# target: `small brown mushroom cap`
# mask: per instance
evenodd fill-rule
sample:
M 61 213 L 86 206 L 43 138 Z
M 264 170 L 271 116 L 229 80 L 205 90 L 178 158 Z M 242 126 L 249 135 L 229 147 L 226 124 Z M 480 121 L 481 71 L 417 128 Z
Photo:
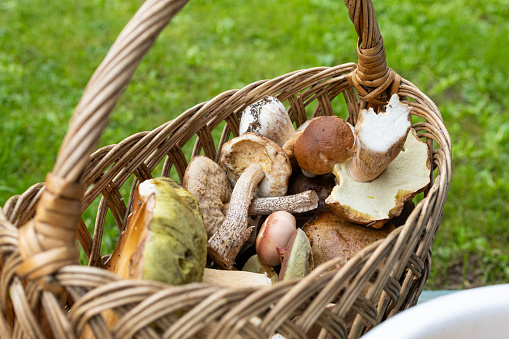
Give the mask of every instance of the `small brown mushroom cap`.
M 262 168 L 265 174 L 258 187 L 255 196 L 262 197 L 284 196 L 287 192 L 288 184 L 292 171 L 290 160 L 285 152 L 273 141 L 257 134 L 248 132 L 238 137 L 232 139 L 223 145 L 221 153 L 220 165 L 224 168 L 233 187 L 247 167 L 254 163 L 258 163 Z
M 183 186 L 196 197 L 199 203 L 200 210 L 202 211 L 204 223 L 207 230 L 207 234 L 209 238 L 214 234 L 219 226 L 223 223 L 226 212 L 225 204 L 229 202 L 232 191 L 232 187 L 224 170 L 216 163 L 208 157 L 199 155 L 192 158 L 186 169 L 183 180 Z
M 350 125 L 340 118 L 336 116 L 324 116 L 310 122 L 299 137 L 295 140 L 293 152 L 299 165 L 304 171 L 317 175 L 330 173 L 336 163 L 343 162 L 352 157 L 355 140 L 355 136 Z
M 400 214 L 403 209 L 404 203 L 426 188 L 430 182 L 430 172 L 431 168 L 428 144 L 420 140 L 413 128 L 408 135 L 402 151 L 376 179 L 368 182 L 358 182 L 351 176 L 348 168 L 349 162 L 338 164 L 334 167 L 334 171 L 338 185 L 334 187 L 330 195 L 326 200 L 327 207 L 350 222 L 367 225 L 374 228 L 379 228 L 388 220 Z
M 319 117 L 315 117 L 305 121 L 303 124 L 298 127 L 295 133 L 291 139 L 287 140 L 283 146 L 283 149 L 287 154 L 291 160 L 295 158 L 294 151 L 294 146 L 296 141 L 300 136 L 308 125 L 314 120 L 321 118 Z

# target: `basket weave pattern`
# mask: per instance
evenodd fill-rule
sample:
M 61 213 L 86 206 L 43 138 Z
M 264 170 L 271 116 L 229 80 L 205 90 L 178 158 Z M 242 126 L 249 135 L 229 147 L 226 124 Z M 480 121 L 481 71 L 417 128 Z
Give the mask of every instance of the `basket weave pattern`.
M 110 113 L 138 65 L 160 32 L 188 1 L 184 0 L 148 0 L 124 29 L 91 79 L 75 112 L 54 167 L 44 183 L 34 185 L 21 195 L 12 197 L 0 211 L 0 334 L 8 338 L 78 338 L 86 327 L 98 338 L 184 338 L 206 334 L 211 338 L 235 337 L 266 338 L 277 332 L 288 338 L 306 338 L 306 332 L 315 331 L 322 337 L 356 338 L 385 319 L 415 304 L 429 275 L 431 259 L 431 243 L 439 225 L 451 178 L 451 142 L 438 109 L 419 89 L 387 67 L 384 47 L 371 1 L 345 1 L 359 38 L 358 49 L 359 61 L 332 67 L 319 67 L 291 72 L 273 79 L 258 81 L 238 90 L 227 91 L 206 102 L 194 106 L 176 118 L 149 132 L 140 132 L 118 143 L 95 150 Z M 107 211 L 111 211 L 119 229 L 123 228 L 133 200 L 124 201 L 119 190 L 134 175 L 134 185 L 151 177 L 157 165 L 164 163 L 161 176 L 168 176 L 174 168 L 181 181 L 189 159 L 194 155 L 203 154 L 218 162 L 220 147 L 239 131 L 239 115 L 246 106 L 268 95 L 276 96 L 289 107 L 289 115 L 298 127 L 307 119 L 306 108 L 317 103 L 312 116 L 333 115 L 332 101 L 340 95 L 344 97 L 349 114 L 347 120 L 355 125 L 361 108 L 372 107 L 379 111 L 392 93 L 398 93 L 403 102 L 411 106 L 411 114 L 424 119 L 413 126 L 432 150 L 433 182 L 404 224 L 386 238 L 365 248 L 338 271 L 327 271 L 339 262 L 335 259 L 318 267 L 303 279 L 279 283 L 269 288 L 225 288 L 196 284 L 173 286 L 147 281 L 125 280 L 103 269 L 106 258 L 100 258 L 100 247 Z M 100 198 L 93 236 L 88 230 L 81 216 L 94 200 Z M 101 314 L 104 310 L 113 310 L 119 317 L 113 328 L 108 328 Z M 79 265 L 76 238 L 89 259 L 89 267 Z M 197 135 L 192 154 L 185 155 L 181 148 Z M 219 142 L 215 143 L 211 132 L 226 121 Z

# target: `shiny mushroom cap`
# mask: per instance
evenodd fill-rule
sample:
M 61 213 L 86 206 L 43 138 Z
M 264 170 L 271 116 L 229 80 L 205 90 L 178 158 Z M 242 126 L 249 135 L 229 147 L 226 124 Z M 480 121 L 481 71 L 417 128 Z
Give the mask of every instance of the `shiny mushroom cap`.
M 352 156 L 355 143 L 355 136 L 351 126 L 342 119 L 336 116 L 324 116 L 311 121 L 294 143 L 294 155 L 300 167 L 305 171 L 316 175 L 320 175 L 332 172 L 333 167 L 337 163 L 344 162 Z

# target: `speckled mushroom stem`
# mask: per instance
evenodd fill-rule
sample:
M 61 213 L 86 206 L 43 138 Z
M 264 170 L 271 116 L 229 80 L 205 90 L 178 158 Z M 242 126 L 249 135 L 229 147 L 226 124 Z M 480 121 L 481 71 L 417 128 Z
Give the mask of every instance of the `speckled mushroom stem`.
M 209 240 L 207 245 L 209 257 L 217 264 L 221 267 L 227 269 L 233 269 L 236 257 L 243 245 L 248 239 L 254 228 L 255 227 L 247 227 L 248 214 L 249 208 L 257 186 L 265 175 L 260 165 L 255 163 L 248 166 L 235 185 L 232 194 L 227 212 L 223 223 L 218 230 Z
M 249 205 L 248 215 L 252 216 L 259 215 L 268 215 L 277 211 L 285 211 L 291 213 L 304 213 L 316 209 L 318 206 L 318 196 L 315 191 L 309 190 L 304 192 L 280 197 L 271 197 L 257 198 L 253 199 L 250 206 Z M 225 204 L 228 208 L 229 204 Z

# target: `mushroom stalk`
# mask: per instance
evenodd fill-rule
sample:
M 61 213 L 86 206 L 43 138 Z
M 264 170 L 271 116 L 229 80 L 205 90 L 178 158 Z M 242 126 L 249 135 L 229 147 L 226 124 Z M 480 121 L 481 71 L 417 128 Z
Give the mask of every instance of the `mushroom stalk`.
M 237 181 L 232 193 L 230 204 L 223 223 L 218 230 L 209 240 L 207 245 L 208 249 L 208 253 L 212 260 L 217 263 L 220 267 L 232 270 L 236 257 L 243 245 L 248 239 L 254 227 L 247 228 L 248 216 L 248 211 L 257 186 L 265 175 L 260 165 L 255 163 L 248 166 Z
M 411 127 L 410 108 L 409 106 L 400 102 L 397 94 L 394 94 L 389 101 L 386 111 L 377 115 L 372 108 L 366 110 L 362 110 L 360 118 L 355 128 L 356 140 L 356 151 L 349 165 L 349 173 L 356 180 L 360 182 L 367 182 L 377 178 L 398 155 L 403 148 L 409 131 Z
M 351 176 L 356 180 L 360 182 L 367 182 L 371 181 L 379 176 L 396 157 L 402 149 L 405 141 L 406 134 L 402 138 L 390 146 L 388 150 L 384 152 L 375 152 L 366 147 L 361 140 L 357 139 L 358 148 L 349 165 L 348 169 Z M 408 131 L 410 127 L 406 130 Z
M 229 271 L 214 269 L 205 268 L 203 278 L 203 283 L 216 286 L 227 287 L 247 287 L 270 286 L 272 285 L 272 280 L 268 276 L 264 274 L 244 271 Z
M 253 199 L 249 207 L 248 214 L 249 216 L 258 215 L 268 215 L 276 211 L 285 211 L 291 213 L 304 213 L 316 209 L 318 206 L 318 197 L 315 191 L 311 190 L 310 190 L 296 194 L 279 197 L 275 197 L 257 198 Z M 228 208 L 230 204 L 224 204 Z

